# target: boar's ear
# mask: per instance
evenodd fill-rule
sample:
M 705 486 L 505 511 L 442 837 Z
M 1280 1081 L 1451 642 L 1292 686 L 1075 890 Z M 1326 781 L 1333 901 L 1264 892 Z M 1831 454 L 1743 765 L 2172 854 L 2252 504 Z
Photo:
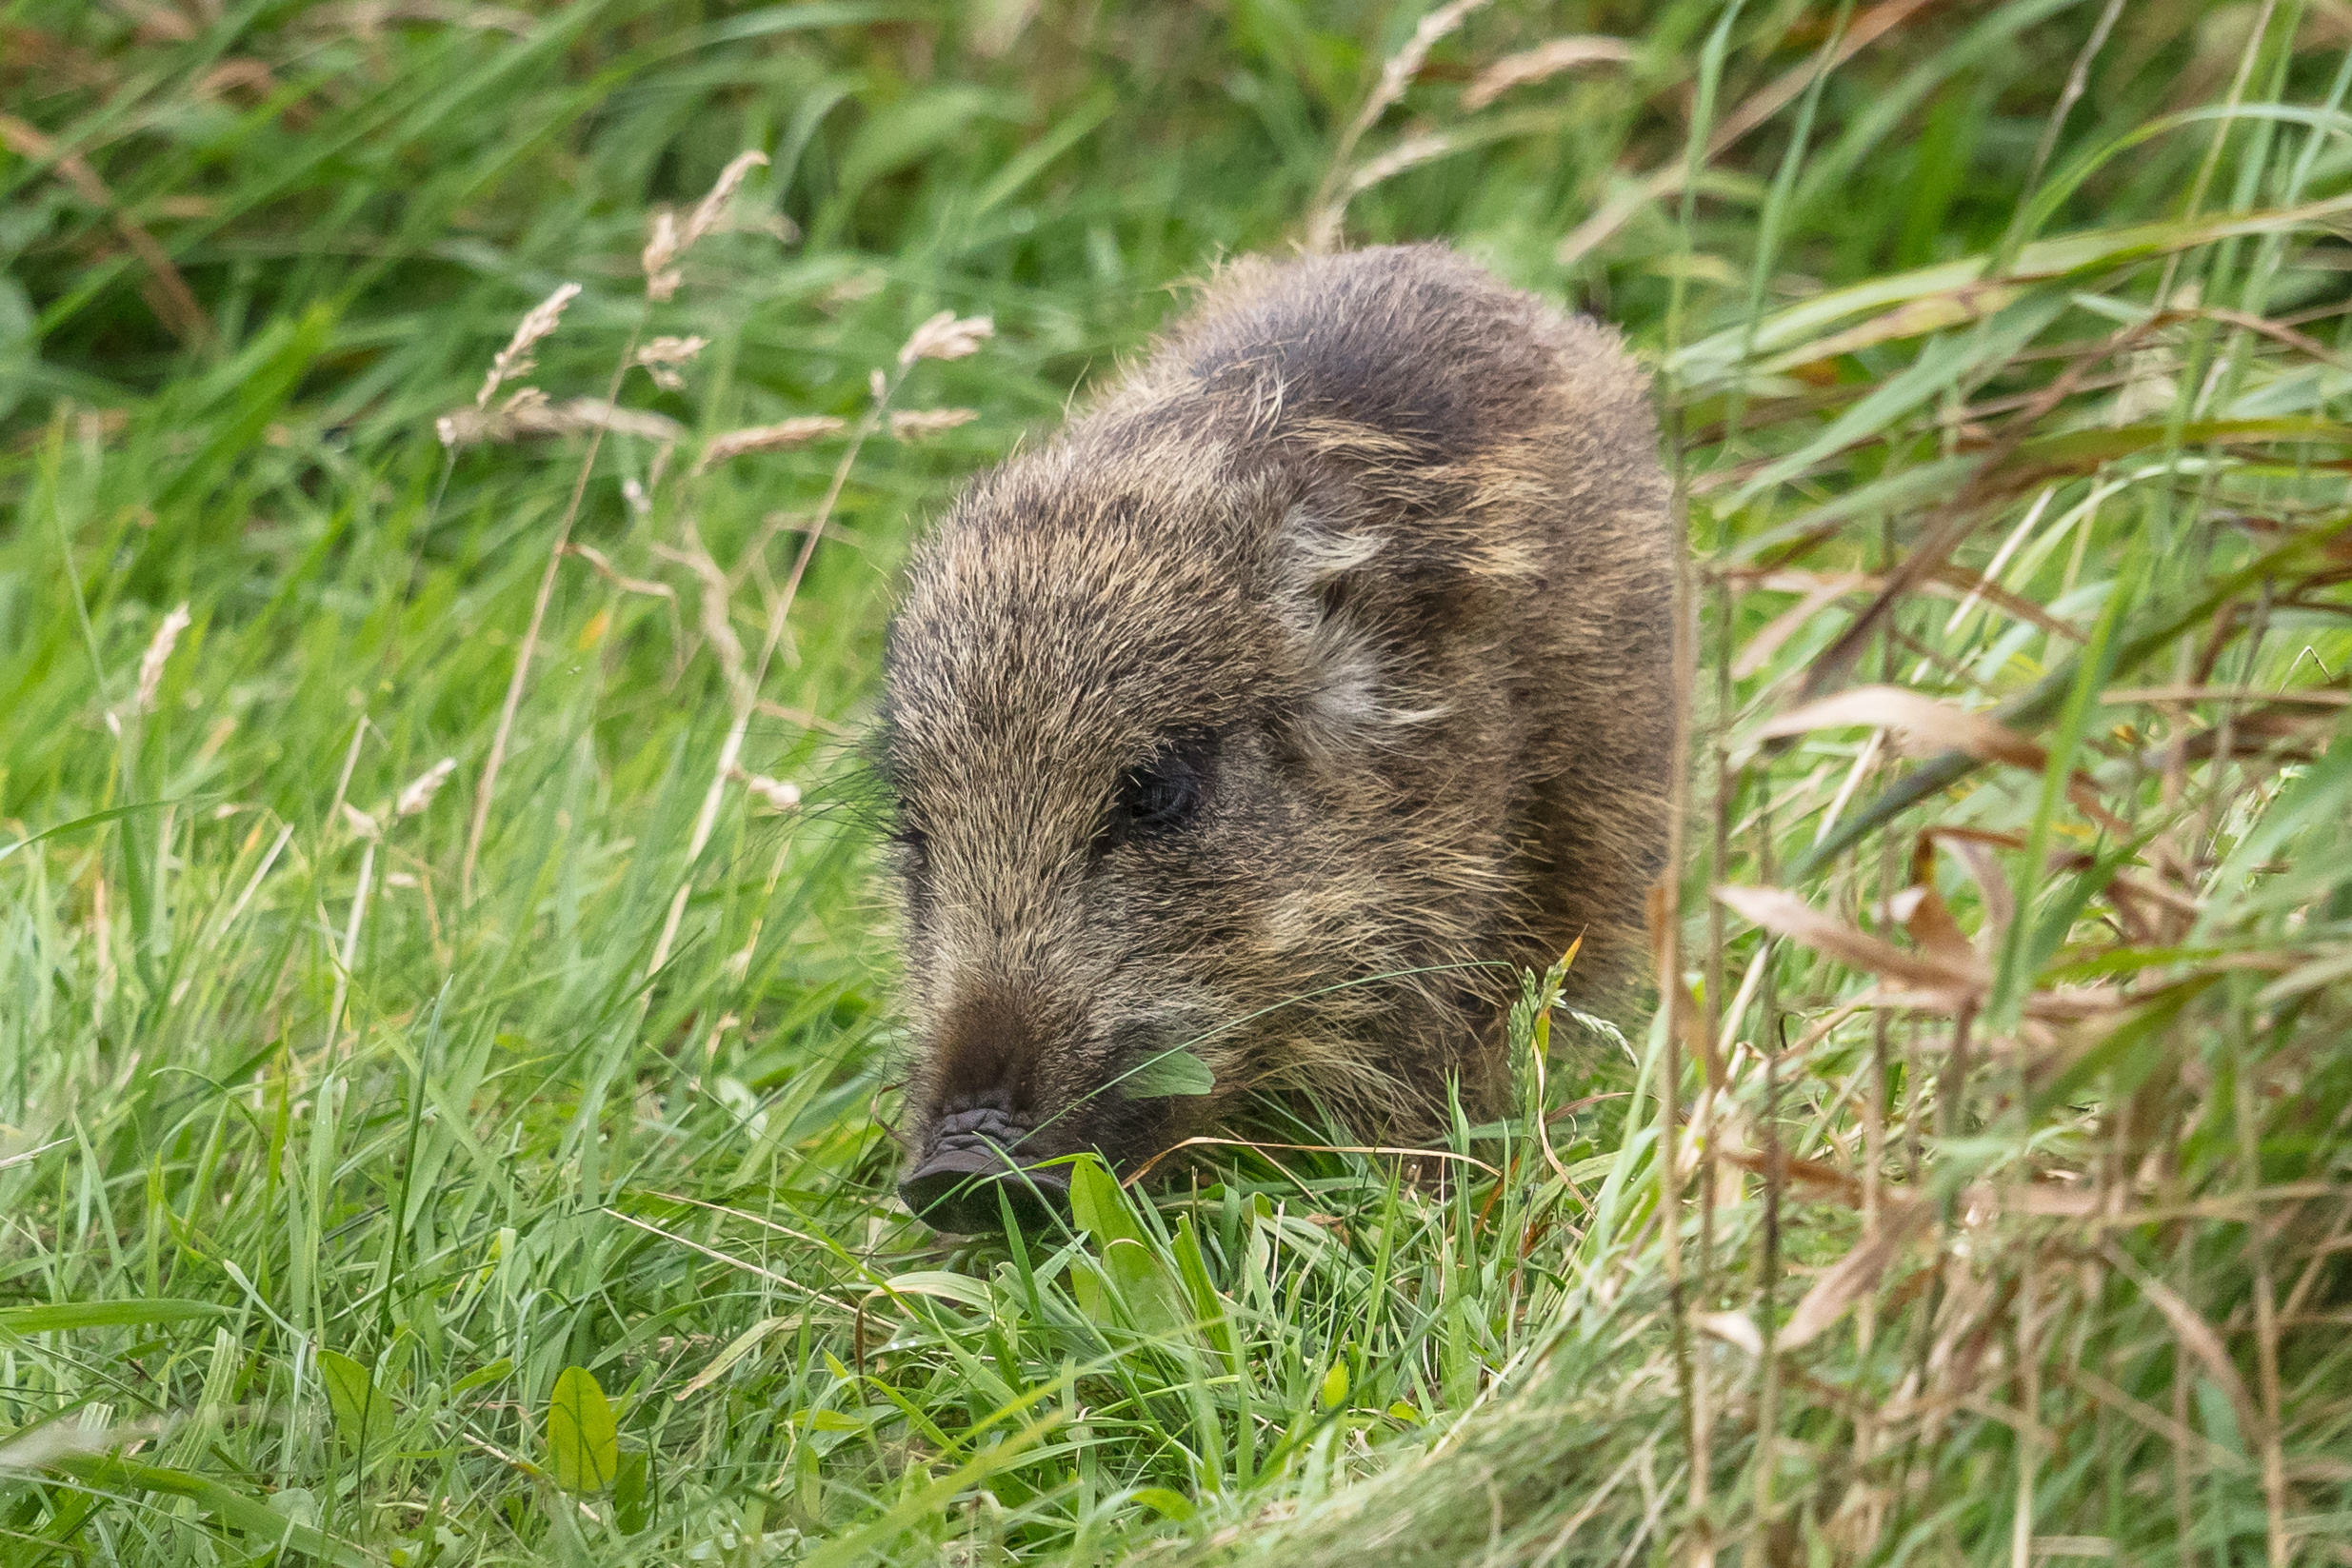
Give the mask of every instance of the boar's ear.
M 1365 730 L 1425 722 L 1437 713 L 1397 702 L 1395 657 L 1379 632 L 1378 604 L 1385 597 L 1377 580 L 1385 543 L 1376 532 L 1336 526 L 1294 506 L 1282 517 L 1276 535 L 1279 605 L 1308 680 L 1310 693 L 1300 715 L 1301 740 L 1309 753 L 1343 753 L 1363 744 Z

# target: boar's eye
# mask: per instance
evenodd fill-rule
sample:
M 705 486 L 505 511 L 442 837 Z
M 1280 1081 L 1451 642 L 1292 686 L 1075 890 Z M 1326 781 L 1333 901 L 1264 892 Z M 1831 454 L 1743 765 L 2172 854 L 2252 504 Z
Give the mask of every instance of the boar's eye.
M 1192 825 L 1207 804 L 1213 778 L 1213 750 L 1207 739 L 1192 738 L 1167 744 L 1146 762 L 1127 771 L 1120 780 L 1119 792 L 1103 836 L 1111 844 L 1170 836 Z

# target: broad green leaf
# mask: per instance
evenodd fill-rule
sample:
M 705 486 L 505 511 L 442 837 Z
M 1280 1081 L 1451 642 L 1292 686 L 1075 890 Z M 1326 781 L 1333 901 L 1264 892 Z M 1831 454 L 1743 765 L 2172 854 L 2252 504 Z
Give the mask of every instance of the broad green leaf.
M 1102 1254 L 1105 1274 L 1136 1328 L 1146 1333 L 1160 1335 L 1179 1332 L 1190 1319 L 1172 1276 L 1155 1250 L 1143 1240 L 1121 1238 L 1106 1243 Z
M 565 1368 L 556 1380 L 548 1410 L 547 1436 L 551 1471 L 559 1487 L 572 1493 L 598 1493 L 610 1488 L 616 1477 L 619 1461 L 617 1427 L 608 1399 L 592 1374 L 577 1365 Z
M 871 1418 L 829 1409 L 818 1409 L 807 1413 L 807 1423 L 811 1431 L 828 1433 L 853 1433 L 866 1431 L 871 1424 Z
M 322 1349 L 318 1354 L 319 1370 L 339 1434 L 352 1454 L 365 1456 L 380 1449 L 389 1438 L 394 1414 L 389 1399 L 379 1389 L 366 1368 L 345 1354 Z
M 645 1452 L 630 1450 L 620 1453 L 614 1489 L 614 1520 L 623 1533 L 632 1535 L 642 1532 L 653 1520 L 655 1497 L 651 1483 L 649 1458 Z
M 502 1357 L 468 1375 L 450 1386 L 449 1392 L 453 1397 L 500 1380 L 513 1371 L 511 1359 Z
M 1349 1391 L 1350 1381 L 1345 1360 L 1335 1360 L 1322 1381 L 1320 1392 L 1320 1403 L 1325 1410 L 1338 1410 L 1345 1401 Z
M 1214 1071 L 1198 1057 L 1184 1048 L 1173 1048 L 1160 1052 L 1118 1080 L 1121 1093 L 1127 1099 L 1206 1096 L 1213 1091 L 1216 1082 Z
M 1135 1489 L 1130 1495 L 1133 1500 L 1152 1509 L 1166 1518 L 1180 1523 L 1189 1520 L 1195 1513 L 1194 1505 L 1181 1494 L 1165 1487 L 1147 1486 Z
M 1112 1240 L 1143 1241 L 1143 1232 L 1128 1208 L 1119 1182 L 1097 1158 L 1086 1156 L 1077 1159 L 1070 1167 L 1070 1193 L 1073 1218 L 1079 1228 L 1091 1234 L 1098 1246 L 1106 1246 Z
M 1240 1350 L 1226 1312 L 1226 1302 L 1217 1290 L 1189 1215 L 1179 1219 L 1172 1247 L 1178 1271 L 1190 1309 L 1191 1320 L 1202 1325 L 1213 1347 L 1226 1358 L 1229 1365 L 1238 1370 Z
M 1107 1317 L 1111 1304 L 1102 1270 L 1093 1261 L 1082 1258 L 1073 1260 L 1069 1266 L 1068 1280 L 1071 1290 L 1081 1311 L 1089 1320 L 1100 1321 Z

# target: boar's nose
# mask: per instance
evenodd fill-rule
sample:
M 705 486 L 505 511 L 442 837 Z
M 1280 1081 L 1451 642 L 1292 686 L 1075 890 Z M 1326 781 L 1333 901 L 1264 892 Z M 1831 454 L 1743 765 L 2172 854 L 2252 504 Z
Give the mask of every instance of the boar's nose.
M 1029 1163 L 1044 1156 L 1032 1149 L 1025 1161 L 1020 1152 L 1031 1130 L 1026 1122 L 996 1104 L 984 1102 L 952 1111 L 935 1122 L 922 1157 L 901 1181 L 901 1195 L 911 1209 L 937 1229 L 967 1234 L 1001 1231 L 1003 1222 L 1000 1195 L 1012 1205 L 1016 1221 L 1027 1234 L 1044 1233 L 1068 1206 L 1068 1179 L 1066 1168 Z
M 1004 1226 L 1002 1198 L 1009 1201 L 1016 1222 L 1025 1234 L 1041 1234 L 1068 1209 L 1068 1178 L 1063 1166 L 1020 1166 L 999 1147 L 986 1142 L 954 1141 L 938 1147 L 901 1181 L 900 1193 L 909 1207 L 935 1229 L 965 1234 L 1000 1232 Z

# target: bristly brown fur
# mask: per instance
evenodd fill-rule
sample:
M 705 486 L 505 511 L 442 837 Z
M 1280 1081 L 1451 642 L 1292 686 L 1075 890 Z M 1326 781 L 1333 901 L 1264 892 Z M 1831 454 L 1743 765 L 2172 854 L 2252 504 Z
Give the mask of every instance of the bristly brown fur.
M 1126 1163 L 1203 1126 L 1251 1086 L 1306 1087 L 1390 1138 L 1427 1133 L 1456 1075 L 1474 1114 L 1492 1109 L 1508 1076 L 1494 1023 L 1522 966 L 1544 967 L 1582 933 L 1577 977 L 1590 994 L 1638 947 L 1642 894 L 1659 867 L 1671 729 L 1667 504 L 1646 380 L 1607 327 L 1561 314 L 1439 246 L 1228 266 L 1149 360 L 1046 447 L 1015 458 L 970 486 L 922 551 L 890 639 L 884 747 L 900 811 L 907 975 L 921 1059 L 909 1089 L 912 1153 L 980 1128 L 1033 1160 L 1090 1146 Z M 1183 1045 L 1215 1069 L 1214 1094 L 1134 1099 L 1106 1084 L 1146 1059 Z

